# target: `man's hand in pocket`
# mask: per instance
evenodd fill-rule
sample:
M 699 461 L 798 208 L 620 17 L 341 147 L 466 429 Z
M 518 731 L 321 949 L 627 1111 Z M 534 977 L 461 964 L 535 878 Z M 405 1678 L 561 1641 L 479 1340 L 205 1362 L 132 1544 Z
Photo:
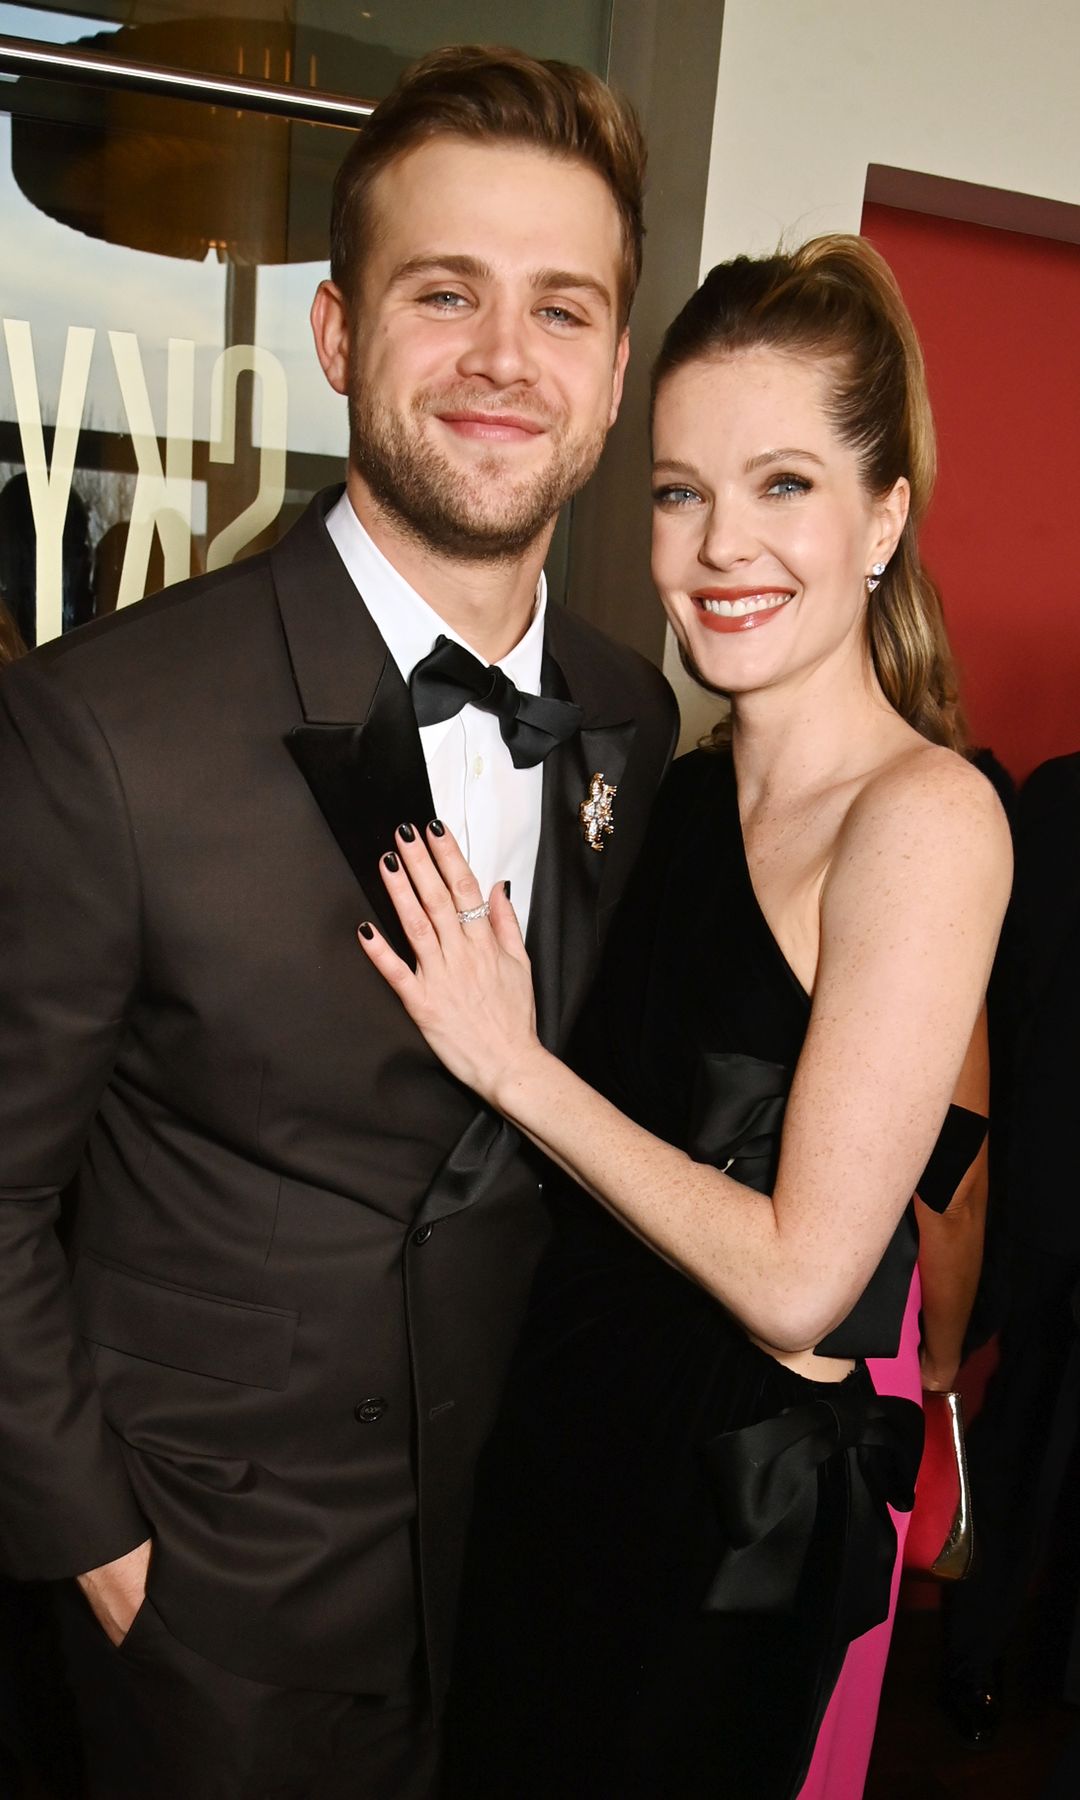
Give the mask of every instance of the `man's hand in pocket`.
M 99 1623 L 114 1646 L 121 1644 L 144 1600 L 152 1541 L 148 1539 L 124 1555 L 77 1577 L 78 1583 Z

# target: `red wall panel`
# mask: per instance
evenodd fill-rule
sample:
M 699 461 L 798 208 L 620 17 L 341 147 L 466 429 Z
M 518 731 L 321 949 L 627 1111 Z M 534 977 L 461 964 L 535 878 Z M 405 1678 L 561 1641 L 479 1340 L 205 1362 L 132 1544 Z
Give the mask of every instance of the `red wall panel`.
M 923 537 L 925 560 L 941 586 L 949 630 L 961 671 L 962 693 L 975 743 L 991 747 L 1017 779 L 1048 757 L 1080 749 L 1080 246 L 867 203 L 862 228 L 895 272 L 922 339 L 939 438 L 940 478 Z

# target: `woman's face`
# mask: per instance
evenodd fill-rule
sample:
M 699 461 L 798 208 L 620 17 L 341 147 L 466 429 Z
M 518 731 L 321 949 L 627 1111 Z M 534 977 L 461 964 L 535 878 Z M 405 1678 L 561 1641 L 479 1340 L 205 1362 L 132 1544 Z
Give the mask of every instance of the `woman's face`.
M 690 363 L 668 376 L 657 394 L 653 440 L 653 578 L 688 663 L 708 686 L 736 695 L 801 677 L 847 650 L 863 657 L 866 578 L 876 561 L 888 561 L 906 517 L 908 488 L 902 478 L 886 500 L 871 500 L 860 480 L 855 452 L 840 441 L 826 411 L 831 369 L 822 361 L 759 348 Z

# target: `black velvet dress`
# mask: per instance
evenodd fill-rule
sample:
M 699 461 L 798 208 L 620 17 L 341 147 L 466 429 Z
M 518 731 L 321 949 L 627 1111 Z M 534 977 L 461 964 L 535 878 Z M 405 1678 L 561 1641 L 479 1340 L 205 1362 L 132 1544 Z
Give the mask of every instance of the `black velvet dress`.
M 842 1384 L 804 1380 L 755 1347 L 720 1305 L 568 1183 L 554 1192 L 555 1238 L 541 1270 L 499 1426 L 481 1469 L 450 1715 L 448 1792 L 458 1800 L 777 1800 L 797 1794 L 848 1641 L 886 1616 L 895 1548 L 887 1506 L 910 1508 L 922 1439 L 921 1411 L 909 1401 L 877 1397 L 861 1362 Z M 765 1193 L 772 1189 L 785 1099 L 809 1018 L 809 1003 L 759 912 L 745 859 L 730 755 L 696 752 L 670 771 L 637 875 L 613 928 L 600 981 L 579 1032 L 573 1059 L 589 1079 L 650 1131 Z M 895 1355 L 916 1250 L 914 1221 L 906 1217 L 859 1306 L 819 1349 L 834 1356 Z M 954 1108 L 919 1194 L 946 1202 L 982 1139 L 982 1122 Z

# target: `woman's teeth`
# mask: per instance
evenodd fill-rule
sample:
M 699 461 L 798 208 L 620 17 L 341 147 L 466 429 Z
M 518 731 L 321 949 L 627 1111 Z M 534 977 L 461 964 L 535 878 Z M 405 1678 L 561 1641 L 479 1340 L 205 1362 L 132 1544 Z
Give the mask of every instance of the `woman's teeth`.
M 771 609 L 784 605 L 791 598 L 791 594 L 767 595 L 746 597 L 731 601 L 721 599 L 703 598 L 699 602 L 706 611 L 725 617 L 736 617 L 747 613 Z

